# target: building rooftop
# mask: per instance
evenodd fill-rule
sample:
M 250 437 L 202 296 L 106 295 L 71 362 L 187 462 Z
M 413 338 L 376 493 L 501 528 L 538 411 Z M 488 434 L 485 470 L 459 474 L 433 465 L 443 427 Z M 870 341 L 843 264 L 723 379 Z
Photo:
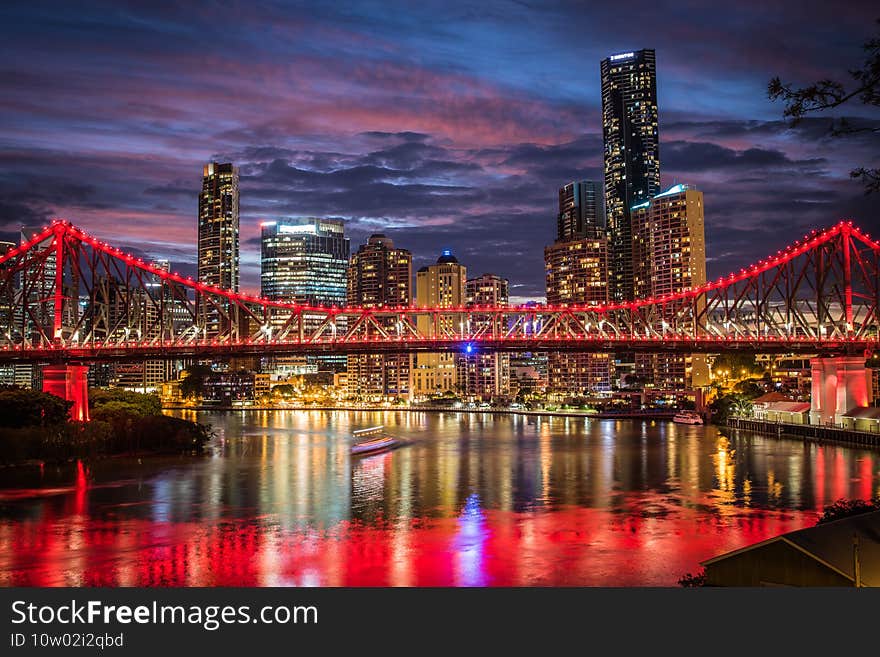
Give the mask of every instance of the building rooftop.
M 447 250 L 443 250 L 441 256 L 437 260 L 437 264 L 450 264 L 452 263 L 457 264 L 459 262 L 449 249 L 445 249 Z
M 776 391 L 773 391 L 760 396 L 753 400 L 754 404 L 778 402 L 790 402 L 794 401 L 792 398 Z
M 880 408 L 876 407 L 856 407 L 841 415 L 844 417 L 858 419 L 867 419 L 880 420 Z
M 862 586 L 880 586 L 880 511 L 873 511 L 795 531 L 703 561 L 701 565 L 706 566 L 746 552 L 759 549 L 776 542 L 785 542 L 832 570 L 854 582 L 854 538 L 858 537 L 858 551 Z

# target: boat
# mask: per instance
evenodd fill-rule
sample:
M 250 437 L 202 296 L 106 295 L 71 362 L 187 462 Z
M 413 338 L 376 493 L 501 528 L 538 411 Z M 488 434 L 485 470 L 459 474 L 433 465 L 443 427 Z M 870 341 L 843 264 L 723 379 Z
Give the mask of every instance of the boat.
M 351 455 L 362 455 L 378 453 L 389 450 L 402 444 L 403 442 L 386 433 L 383 425 L 356 430 L 352 432 L 352 436 Z
M 673 422 L 682 424 L 701 425 L 704 423 L 702 417 L 694 411 L 686 410 L 681 410 L 676 413 L 673 418 Z

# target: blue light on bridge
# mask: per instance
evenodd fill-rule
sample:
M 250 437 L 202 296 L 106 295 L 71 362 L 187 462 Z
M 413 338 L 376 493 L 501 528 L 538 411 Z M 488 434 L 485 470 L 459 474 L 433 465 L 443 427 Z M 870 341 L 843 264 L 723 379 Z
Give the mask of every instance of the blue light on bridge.
M 475 348 L 473 344 L 469 343 L 467 345 L 466 343 L 464 350 L 466 354 L 471 354 L 473 353 Z

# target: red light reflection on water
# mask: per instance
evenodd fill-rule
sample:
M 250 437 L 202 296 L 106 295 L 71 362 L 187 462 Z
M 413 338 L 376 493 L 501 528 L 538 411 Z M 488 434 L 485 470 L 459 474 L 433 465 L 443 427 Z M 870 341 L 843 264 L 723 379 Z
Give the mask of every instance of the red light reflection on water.
M 812 524 L 823 507 L 841 497 L 873 498 L 880 480 L 876 455 L 867 451 L 750 436 L 725 436 L 715 429 L 641 424 L 446 415 L 332 415 L 310 414 L 222 416 L 230 436 L 216 457 L 155 465 L 94 464 L 91 472 L 80 463 L 62 476 L 39 471 L 32 480 L 7 478 L 0 493 L 0 586 L 46 586 L 675 586 L 680 576 L 698 571 L 700 560 Z M 396 425 L 399 432 L 416 438 L 412 447 L 365 459 L 351 460 L 346 440 L 351 423 Z
M 699 560 L 812 523 L 815 514 L 783 512 L 746 512 L 726 518 L 699 517 L 690 510 L 662 510 L 657 518 L 640 512 L 623 516 L 604 509 L 573 507 L 547 512 L 521 513 L 479 509 L 476 501 L 456 517 L 413 520 L 391 526 L 347 521 L 323 531 L 278 532 L 257 523 L 231 520 L 210 525 L 195 523 L 166 523 L 132 519 L 120 523 L 94 520 L 83 523 L 70 515 L 55 521 L 52 517 L 0 526 L 0 584 L 23 586 L 244 586 L 277 585 L 365 586 L 494 585 L 610 585 L 621 586 L 674 585 L 679 575 L 694 570 Z

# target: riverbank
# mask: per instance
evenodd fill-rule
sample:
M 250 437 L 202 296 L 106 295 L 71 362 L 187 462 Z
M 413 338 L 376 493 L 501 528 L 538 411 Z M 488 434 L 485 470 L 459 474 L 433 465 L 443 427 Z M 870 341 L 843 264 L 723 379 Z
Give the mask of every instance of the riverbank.
M 195 422 L 162 414 L 141 417 L 118 413 L 113 416 L 84 423 L 72 422 L 47 426 L 0 427 L 0 466 L 39 465 L 55 465 L 78 461 L 90 462 L 117 457 L 143 457 L 178 454 L 199 454 L 212 435 L 210 428 Z
M 850 445 L 857 445 L 876 449 L 880 449 L 880 434 L 834 427 L 800 424 L 792 424 L 743 418 L 732 417 L 727 420 L 726 424 L 728 428 L 740 429 L 752 432 L 781 437 L 801 438 L 822 442 L 832 442 Z
M 178 405 L 163 405 L 163 410 L 214 411 L 331 411 L 358 412 L 397 412 L 460 413 L 506 415 L 541 416 L 604 419 L 640 419 L 670 421 L 677 411 L 658 411 L 654 410 L 644 411 L 594 412 L 571 410 L 565 410 L 490 408 L 482 408 L 418 407 L 405 406 L 395 407 L 372 407 L 351 405 L 339 406 L 266 406 L 262 405 L 246 406 L 229 406 L 207 405 L 194 406 Z

